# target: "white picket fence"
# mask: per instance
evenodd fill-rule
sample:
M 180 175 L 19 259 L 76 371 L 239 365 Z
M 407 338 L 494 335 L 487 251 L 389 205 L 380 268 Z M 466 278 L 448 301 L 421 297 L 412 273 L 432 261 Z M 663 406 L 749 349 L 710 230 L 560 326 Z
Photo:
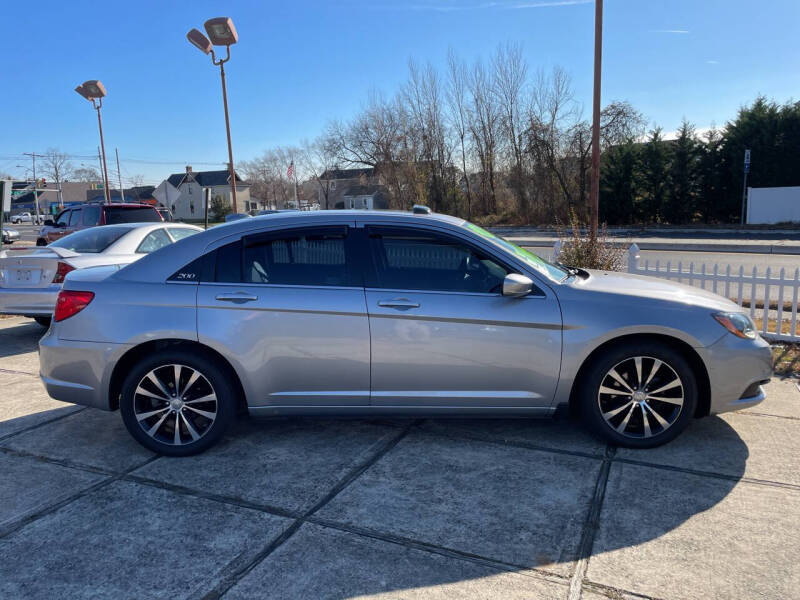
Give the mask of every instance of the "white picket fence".
M 709 270 L 704 263 L 697 269 L 694 263 L 651 261 L 641 259 L 638 246 L 634 243 L 628 250 L 628 272 L 643 275 L 653 276 L 676 281 L 705 289 L 730 299 L 748 310 L 751 318 L 761 320 L 758 324 L 763 337 L 772 341 L 800 342 L 800 324 L 798 320 L 798 297 L 800 293 L 800 267 L 789 273 L 782 267 L 778 273 L 768 267 L 762 276 L 755 267 L 748 273 L 740 266 L 738 270 L 716 264 Z M 557 259 L 560 249 L 560 242 L 555 243 L 551 257 Z

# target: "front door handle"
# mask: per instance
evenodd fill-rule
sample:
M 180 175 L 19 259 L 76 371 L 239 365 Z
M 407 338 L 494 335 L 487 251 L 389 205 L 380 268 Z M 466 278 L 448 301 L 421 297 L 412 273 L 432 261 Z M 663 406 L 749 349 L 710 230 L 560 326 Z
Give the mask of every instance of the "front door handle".
M 416 302 L 411 301 L 406 298 L 398 298 L 394 299 L 378 301 L 378 306 L 382 307 L 399 309 L 400 310 L 405 310 L 413 308 L 419 308 L 420 304 Z
M 249 294 L 242 292 L 238 292 L 234 293 L 228 293 L 220 294 L 215 297 L 217 301 L 222 301 L 236 303 L 244 303 L 258 300 L 257 296 Z

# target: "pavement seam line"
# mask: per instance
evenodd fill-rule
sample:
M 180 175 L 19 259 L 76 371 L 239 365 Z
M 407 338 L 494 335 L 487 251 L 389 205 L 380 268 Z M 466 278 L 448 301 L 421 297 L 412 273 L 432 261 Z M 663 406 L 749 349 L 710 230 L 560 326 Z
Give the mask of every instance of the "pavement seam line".
M 767 413 L 751 411 L 752 412 L 744 411 L 740 411 L 737 413 L 733 413 L 738 416 L 761 417 L 776 418 L 796 421 L 800 421 L 800 417 L 789 416 L 781 415 L 775 415 Z
M 796 491 L 800 491 L 800 485 L 796 484 L 761 479 L 742 476 L 738 476 L 705 471 L 699 471 L 677 466 L 651 463 L 624 458 L 615 458 L 611 461 L 618 463 L 664 470 L 699 476 L 757 485 L 791 490 Z
M 522 575 L 527 575 L 522 570 L 533 573 L 540 578 L 555 578 L 559 583 L 566 584 L 567 577 L 550 571 L 533 567 L 502 562 L 496 559 L 468 553 L 444 546 L 440 546 L 411 538 L 407 538 L 384 532 L 354 526 L 313 516 L 305 517 L 301 514 L 283 508 L 223 495 L 209 493 L 182 486 L 167 483 L 133 474 L 127 474 L 122 479 L 190 497 L 201 498 L 211 501 L 265 513 L 280 517 L 297 520 L 348 533 L 446 556 L 478 563 L 498 569 L 507 569 Z
M 347 533 L 381 541 L 450 558 L 479 564 L 499 570 L 503 570 L 520 575 L 544 580 L 566 586 L 570 582 L 568 577 L 548 570 L 506 562 L 456 549 L 406 537 L 329 520 L 311 516 L 304 520 L 309 523 Z
M 425 434 L 452 439 L 474 441 L 503 446 L 512 447 L 578 457 L 589 458 L 597 460 L 603 460 L 604 456 L 600 454 L 578 451 L 574 451 L 521 441 L 509 440 L 500 440 L 478 434 L 469 433 L 461 431 L 457 431 L 453 433 L 441 431 L 435 429 L 421 429 L 420 427 L 419 431 Z
M 0 368 L 0 372 L 3 373 L 22 375 L 31 376 L 29 377 L 39 378 L 39 374 L 11 369 Z
M 592 553 L 596 532 L 599 526 L 599 522 L 604 500 L 611 467 L 616 450 L 615 446 L 607 446 L 600 469 L 598 473 L 594 491 L 582 530 L 579 543 L 577 559 L 570 581 L 568 596 L 568 600 L 581 600 L 583 581 L 587 573 L 589 560 Z
M 331 490 L 266 546 L 246 563 L 227 576 L 223 576 L 220 582 L 207 592 L 201 596 L 201 600 L 216 600 L 222 597 L 299 530 L 309 517 L 322 508 L 331 501 L 354 481 L 396 446 L 407 436 L 417 421 L 409 423 L 399 431 L 378 443 L 378 447 L 369 458 L 349 470 Z M 225 566 L 223 571 L 230 567 L 236 566 L 235 561 Z
M 122 479 L 128 472 L 141 467 L 160 458 L 160 456 L 149 457 L 148 460 L 125 471 L 109 476 L 93 485 L 89 486 L 70 496 L 56 503 L 49 505 L 34 513 L 13 521 L 0 529 L 0 539 L 6 538 L 30 524 L 53 513 L 77 500 L 111 484 Z
M 66 418 L 89 409 L 86 407 L 81 407 L 76 410 L 69 412 L 66 414 L 54 417 L 45 421 L 40 422 L 18 431 L 13 432 L 4 436 L 0 436 L 0 443 L 20 435 Z
M 586 580 L 584 583 L 585 588 L 594 593 L 603 595 L 614 600 L 627 596 L 634 598 L 645 600 L 665 600 L 664 598 L 648 595 L 619 588 Z
M 119 472 L 100 467 L 74 462 L 67 459 L 60 459 L 50 457 L 12 448 L 0 446 L 0 453 L 9 455 L 20 458 L 28 458 L 74 470 L 78 470 L 111 477 L 122 474 Z

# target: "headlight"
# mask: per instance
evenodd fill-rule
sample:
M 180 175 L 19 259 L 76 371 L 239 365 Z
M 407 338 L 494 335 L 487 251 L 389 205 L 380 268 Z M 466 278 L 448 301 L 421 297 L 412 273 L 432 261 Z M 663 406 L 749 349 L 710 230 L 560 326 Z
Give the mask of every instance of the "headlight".
M 755 339 L 757 333 L 754 325 L 751 319 L 747 315 L 740 313 L 729 313 L 716 313 L 712 315 L 723 327 L 736 336 L 745 339 Z

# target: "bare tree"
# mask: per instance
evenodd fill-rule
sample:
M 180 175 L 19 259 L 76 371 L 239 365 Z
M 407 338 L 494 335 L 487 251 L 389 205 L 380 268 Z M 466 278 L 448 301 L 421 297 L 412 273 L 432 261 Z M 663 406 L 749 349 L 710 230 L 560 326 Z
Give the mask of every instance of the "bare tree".
M 329 201 L 332 188 L 332 179 L 325 174 L 335 168 L 337 158 L 336 147 L 323 135 L 312 141 L 306 140 L 301 147 L 299 157 L 301 167 L 308 177 L 316 183 L 319 193 L 320 207 L 324 209 L 331 208 Z
M 465 141 L 469 132 L 469 113 L 467 93 L 467 77 L 466 66 L 457 58 L 451 47 L 448 53 L 448 76 L 446 98 L 447 96 L 449 122 L 457 138 L 461 156 L 461 171 L 465 184 L 467 204 L 467 219 L 472 219 L 472 194 L 469 174 L 467 170 L 467 153 Z
M 73 171 L 73 166 L 69 159 L 68 155 L 54 148 L 48 148 L 43 156 L 41 171 L 47 179 L 54 181 L 59 189 L 62 182 L 69 179 Z
M 75 181 L 84 182 L 96 182 L 101 180 L 101 176 L 97 170 L 91 167 L 80 167 L 75 169 L 72 173 L 72 177 Z
M 470 124 L 470 129 L 480 164 L 480 187 L 484 214 L 496 213 L 497 208 L 496 185 L 495 179 L 497 140 L 500 115 L 495 100 L 492 78 L 483 63 L 479 60 L 474 64 L 468 80 L 468 87 L 471 96 L 472 106 Z

